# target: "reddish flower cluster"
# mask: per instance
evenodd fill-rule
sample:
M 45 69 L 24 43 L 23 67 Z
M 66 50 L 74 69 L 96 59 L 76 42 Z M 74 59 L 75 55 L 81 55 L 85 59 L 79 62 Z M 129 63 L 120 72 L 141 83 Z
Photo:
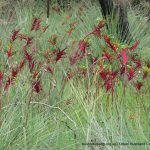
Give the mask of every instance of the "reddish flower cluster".
M 11 43 L 7 52 L 7 54 L 8 58 L 12 56 L 12 46 Z
M 13 43 L 17 38 L 18 34 L 20 30 L 14 30 L 12 35 L 11 40 Z
M 31 29 L 31 31 L 34 30 L 39 30 L 40 28 L 41 20 L 37 18 L 34 18 Z
M 2 87 L 3 79 L 3 72 L 0 71 L 0 89 Z
M 31 84 L 33 92 L 40 93 L 44 89 L 42 83 L 43 77 L 40 72 L 46 72 L 53 76 L 54 76 L 55 72 L 56 63 L 64 59 L 66 60 L 65 63 L 69 62 L 70 63 L 67 67 L 67 75 L 65 74 L 64 80 L 67 81 L 71 80 L 73 78 L 90 77 L 86 75 L 88 71 L 91 78 L 96 74 L 98 74 L 97 86 L 103 87 L 107 92 L 109 91 L 113 92 L 118 82 L 122 82 L 124 80 L 128 83 L 134 85 L 137 91 L 140 91 L 144 85 L 144 81 L 148 76 L 148 71 L 142 66 L 146 65 L 146 68 L 150 68 L 150 63 L 142 61 L 138 55 L 135 55 L 135 51 L 138 47 L 140 41 L 136 41 L 132 46 L 128 46 L 122 49 L 120 44 L 112 42 L 112 39 L 107 35 L 102 33 L 102 30 L 105 25 L 105 21 L 100 21 L 98 25 L 94 27 L 93 31 L 88 34 L 82 39 L 78 42 L 77 49 L 70 53 L 67 53 L 69 45 L 64 45 L 68 48 L 63 49 L 59 48 L 58 37 L 57 35 L 53 35 L 49 38 L 48 42 L 51 44 L 52 50 L 47 50 L 42 53 L 44 57 L 43 61 L 39 60 L 36 60 L 33 54 L 37 55 L 37 50 L 33 52 L 33 48 L 34 38 L 29 35 L 21 34 L 19 30 L 14 30 L 11 39 L 11 43 L 8 49 L 7 54 L 7 58 L 10 58 L 13 54 L 12 50 L 13 44 L 18 37 L 21 41 L 25 41 L 25 45 L 23 45 L 22 50 L 23 54 L 23 58 L 17 66 L 18 67 L 11 67 L 10 75 L 7 77 L 4 76 L 3 72 L 0 71 L 0 86 L 1 88 L 4 82 L 4 89 L 8 90 L 9 86 L 14 84 L 15 79 L 22 70 L 25 65 L 27 65 L 31 75 Z M 90 50 L 90 46 L 88 40 L 92 34 L 100 40 L 102 40 L 105 46 L 101 51 L 101 56 L 95 56 Z M 36 17 L 33 21 L 31 29 L 36 31 L 42 29 L 41 30 L 43 34 L 48 29 L 48 25 L 41 29 L 41 26 L 41 20 Z M 70 29 L 66 32 L 70 35 L 75 27 L 75 23 L 70 25 Z M 89 61 L 89 71 L 83 64 L 85 63 L 85 59 Z M 73 46 L 71 44 L 70 48 L 71 50 Z
M 66 50 L 64 49 L 62 50 L 58 50 L 56 53 L 56 62 L 58 62 L 62 57 L 62 56 L 66 54 L 64 51 Z
M 17 76 L 20 71 L 21 73 L 21 71 L 23 68 L 25 64 L 25 60 L 23 60 L 16 66 L 18 67 L 14 68 L 11 70 L 11 74 L 8 78 L 5 85 L 4 90 L 8 90 L 9 87 L 14 83 L 15 79 Z M 1 84 L 2 84 L 2 83 L 1 82 Z

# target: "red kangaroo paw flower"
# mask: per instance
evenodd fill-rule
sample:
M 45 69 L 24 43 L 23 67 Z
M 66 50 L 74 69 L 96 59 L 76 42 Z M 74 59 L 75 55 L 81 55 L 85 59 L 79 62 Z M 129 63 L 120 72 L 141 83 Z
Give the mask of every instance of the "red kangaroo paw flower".
M 115 52 L 116 52 L 117 48 L 117 46 L 116 45 L 111 43 L 110 38 L 106 35 L 104 35 L 104 39 L 108 46 Z
M 34 18 L 31 29 L 31 31 L 34 30 L 39 30 L 40 28 L 41 20 L 37 18 Z
M 131 59 L 132 59 L 132 60 L 136 65 L 135 69 L 141 68 L 142 67 L 141 60 L 136 58 L 134 55 Z
M 101 34 L 101 30 L 105 25 L 105 21 L 103 20 L 99 22 L 98 26 L 95 27 L 91 34 L 93 34 L 101 39 L 102 38 Z
M 132 51 L 136 50 L 140 42 L 138 41 L 137 41 L 132 45 L 131 49 Z
M 3 74 L 0 70 L 0 88 L 2 86 L 3 78 Z
M 93 34 L 101 39 L 102 38 L 101 33 L 101 31 L 99 27 L 94 27 L 96 28 L 92 31 L 92 35 Z
M 35 65 L 34 62 L 30 62 L 32 63 L 29 63 L 29 67 L 31 74 L 33 70 Z
M 135 74 L 135 71 L 133 67 L 131 67 L 127 75 L 128 77 L 128 79 L 129 81 L 133 79 Z
M 107 81 L 105 83 L 106 92 L 107 92 L 112 89 L 113 91 L 113 84 L 111 80 Z
M 92 64 L 95 65 L 96 65 L 96 64 L 98 60 L 98 58 L 97 57 L 93 57 L 92 60 Z
M 119 71 L 117 70 L 115 72 L 114 70 L 111 74 L 113 80 L 114 79 L 117 77 Z
M 138 81 L 139 82 L 135 83 L 135 88 L 138 90 L 136 91 L 140 91 L 143 85 L 144 84 Z
M 107 79 L 107 75 L 106 72 L 102 71 L 100 73 L 101 78 L 105 81 Z
M 40 80 L 35 80 L 37 81 L 33 81 L 32 85 L 33 91 L 36 91 L 34 92 L 38 93 L 42 90 L 42 86 Z
M 80 49 L 82 53 L 85 54 L 86 53 L 86 49 L 88 45 L 88 43 L 86 41 L 82 40 L 80 40 L 78 44 L 79 51 Z
M 13 43 L 17 38 L 17 36 L 20 30 L 14 30 L 12 35 L 11 40 Z
M 12 83 L 12 79 L 9 77 L 5 85 L 4 89 L 5 91 L 8 90 L 8 89 Z
M 126 71 L 125 66 L 122 66 L 120 69 L 120 73 L 122 76 L 125 72 Z
M 37 79 L 36 78 L 38 74 L 39 73 L 35 70 L 33 74 L 33 79 Z
M 7 53 L 8 58 L 12 56 L 12 45 L 10 45 L 8 50 Z
M 31 63 L 32 61 L 32 57 L 25 49 L 24 51 L 25 57 L 28 62 Z
M 54 73 L 54 70 L 49 66 L 48 65 L 47 70 L 48 72 L 52 74 Z
M 66 50 L 64 48 L 63 50 L 59 50 L 56 54 L 56 62 L 58 62 L 62 57 L 62 56 L 66 54 L 64 51 Z
M 17 69 L 12 69 L 12 81 L 15 77 L 16 78 L 17 75 L 19 70 Z
M 121 53 L 121 54 L 123 60 L 123 64 L 126 65 L 127 65 L 128 61 L 128 58 L 127 53 L 124 49 Z
M 31 55 L 31 54 L 28 53 L 26 49 L 24 49 L 25 60 L 26 58 L 27 62 L 28 60 L 30 72 L 32 72 L 34 68 L 35 64 L 34 65 L 33 59 Z
M 18 67 L 19 69 L 20 72 L 22 68 L 23 68 L 25 64 L 25 59 L 23 59 L 20 63 Z
M 103 56 L 103 59 L 108 60 L 110 63 L 111 61 L 111 54 L 105 50 L 103 52 L 102 58 Z
M 140 60 L 138 60 L 134 63 L 136 63 L 136 69 L 139 68 L 143 67 L 142 66 L 142 65 Z
M 107 71 L 104 71 L 104 69 L 102 65 L 100 65 L 100 74 L 101 78 L 105 81 L 107 79 L 107 75 L 109 75 L 105 72 Z
M 32 44 L 32 37 L 27 37 L 26 40 L 27 43 L 25 44 L 29 45 Z

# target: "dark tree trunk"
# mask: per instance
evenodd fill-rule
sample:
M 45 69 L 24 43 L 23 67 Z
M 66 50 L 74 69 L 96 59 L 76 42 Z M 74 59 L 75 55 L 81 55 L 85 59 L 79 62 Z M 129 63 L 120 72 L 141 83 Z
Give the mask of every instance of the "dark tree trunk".
M 127 10 L 126 6 L 118 5 L 114 5 L 112 0 L 99 0 L 101 7 L 102 14 L 104 18 L 105 19 L 106 19 L 108 23 L 107 25 L 107 29 L 108 29 L 108 25 L 110 21 L 110 19 L 114 19 L 118 20 L 118 27 L 117 32 L 119 35 L 119 37 L 121 41 L 126 41 L 126 39 L 129 43 L 131 36 L 131 34 L 129 30 L 129 24 L 127 14 Z M 118 16 L 120 18 L 115 18 Z
M 129 28 L 129 24 L 127 14 L 127 7 L 120 6 L 119 5 L 117 9 L 119 13 L 119 17 L 118 30 L 119 30 L 118 33 L 120 33 L 120 37 L 121 41 L 123 41 L 127 40 L 129 42 L 130 39 L 132 35 L 131 34 Z
M 113 12 L 113 1 L 111 0 L 99 0 L 99 2 L 101 6 L 102 13 L 104 18 L 106 19 L 107 16 L 111 16 Z

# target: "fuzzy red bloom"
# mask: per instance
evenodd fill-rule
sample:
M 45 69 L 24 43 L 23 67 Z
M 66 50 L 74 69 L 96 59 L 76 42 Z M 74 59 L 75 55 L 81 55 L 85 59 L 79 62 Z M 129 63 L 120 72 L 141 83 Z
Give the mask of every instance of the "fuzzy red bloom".
M 102 38 L 101 33 L 101 31 L 99 27 L 95 27 L 95 28 L 92 33 L 93 34 L 101 39 Z
M 105 81 L 107 79 L 107 75 L 108 75 L 106 71 L 104 71 L 104 69 L 102 65 L 100 65 L 100 74 L 101 78 Z
M 14 30 L 12 35 L 11 40 L 13 43 L 17 38 L 17 36 L 20 30 Z
M 123 64 L 126 65 L 127 65 L 128 61 L 128 58 L 127 53 L 124 49 L 121 53 L 121 54 L 123 60 Z
M 115 79 L 117 76 L 119 71 L 117 70 L 112 72 L 111 73 L 112 79 Z
M 27 43 L 25 44 L 29 45 L 32 44 L 32 37 L 27 37 L 26 40 Z
M 24 49 L 24 54 L 27 61 L 30 63 L 32 62 L 32 56 L 25 50 Z
M 101 70 L 100 75 L 103 80 L 106 80 L 107 78 L 107 76 L 106 72 L 102 71 Z
M 128 77 L 128 79 L 129 81 L 133 79 L 135 74 L 135 71 L 133 67 L 131 67 L 127 75 Z
M 85 54 L 86 53 L 86 49 L 88 45 L 88 43 L 86 41 L 82 40 L 80 40 L 78 44 L 79 51 L 80 49 L 82 53 Z
M 32 55 L 28 53 L 26 49 L 24 49 L 25 60 L 26 59 L 28 61 L 29 65 L 30 72 L 32 72 L 34 68 L 34 64 L 33 60 Z
M 142 66 L 140 59 L 139 58 L 136 62 L 135 60 L 136 65 L 136 69 L 139 68 L 143 67 Z
M 3 78 L 3 74 L 0 70 L 0 82 Z
M 120 74 L 123 75 L 124 74 L 126 70 L 125 66 L 122 66 L 120 69 Z
M 8 58 L 12 56 L 12 45 L 10 45 L 8 50 L 7 53 Z
M 33 81 L 32 85 L 33 91 L 36 91 L 34 92 L 38 93 L 42 90 L 42 86 L 40 80 L 35 80 L 37 81 Z
M 41 20 L 37 18 L 34 18 L 31 29 L 31 31 L 34 30 L 39 30 L 40 28 Z
M 0 88 L 2 86 L 3 76 L 3 74 L 0 70 Z
M 104 35 L 104 39 L 108 46 L 115 52 L 116 52 L 117 48 L 117 46 L 115 44 L 111 43 L 110 38 L 106 35 Z
M 58 62 L 62 57 L 62 56 L 66 54 L 64 51 L 66 50 L 64 48 L 63 50 L 59 50 L 56 54 L 56 62 Z
M 144 84 L 138 81 L 139 82 L 135 83 L 135 88 L 138 90 L 136 91 L 140 91 L 143 85 Z
M 107 61 L 111 62 L 111 54 L 105 50 L 103 51 L 103 55 L 102 55 L 104 60 L 109 60 Z
M 29 63 L 29 67 L 31 74 L 33 70 L 35 65 L 34 62 L 30 62 L 32 63 Z
M 101 34 L 101 30 L 105 25 L 105 21 L 103 20 L 99 22 L 98 26 L 95 27 L 91 34 L 93 34 L 101 39 L 102 38 Z
M 39 73 L 35 70 L 33 74 L 33 79 L 37 79 L 36 78 L 38 74 Z
M 54 70 L 49 66 L 48 65 L 47 70 L 48 72 L 52 74 L 54 73 Z
M 105 82 L 105 87 L 107 93 L 110 89 L 111 90 L 113 91 L 113 84 L 111 80 L 109 80 Z
M 12 79 L 16 78 L 17 75 L 19 70 L 17 69 L 12 69 Z
M 18 67 L 18 68 L 20 72 L 22 68 L 23 68 L 25 64 L 25 59 L 23 59 L 20 63 Z
M 134 55 L 131 59 L 132 59 L 132 60 L 136 65 L 135 69 L 136 68 L 137 69 L 142 67 L 141 60 L 136 58 Z
M 97 57 L 93 57 L 92 60 L 92 64 L 95 65 L 97 63 L 98 59 Z
M 137 41 L 132 45 L 131 49 L 132 51 L 136 50 L 140 42 L 138 41 Z
M 4 90 L 8 90 L 8 89 L 13 83 L 13 82 L 17 76 L 17 75 L 19 72 L 18 68 L 14 69 L 13 67 L 11 74 L 11 75 L 8 79 L 5 85 Z
M 8 90 L 9 87 L 12 83 L 12 79 L 9 77 L 5 85 L 4 90 Z

